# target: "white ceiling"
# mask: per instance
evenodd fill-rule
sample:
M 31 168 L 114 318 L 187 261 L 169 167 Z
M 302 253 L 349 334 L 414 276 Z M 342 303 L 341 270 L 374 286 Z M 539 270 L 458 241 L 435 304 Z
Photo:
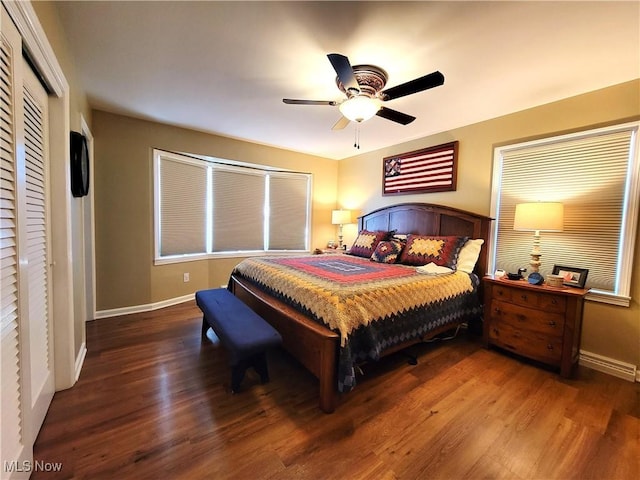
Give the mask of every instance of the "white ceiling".
M 115 2 L 58 2 L 61 17 L 81 82 L 95 108 L 336 159 L 352 156 L 623 82 L 640 77 L 640 2 L 518 2 L 197 2 L 169 1 Z M 341 131 L 330 130 L 340 115 L 337 107 L 284 105 L 281 98 L 340 100 L 344 98 L 334 83 L 336 75 L 325 54 L 340 53 L 348 56 L 352 64 L 375 64 L 389 72 L 388 88 L 440 69 L 446 78 L 444 86 L 388 102 L 387 106 L 418 118 L 407 127 L 376 117 L 360 125 L 360 150 L 354 149 L 354 123 Z

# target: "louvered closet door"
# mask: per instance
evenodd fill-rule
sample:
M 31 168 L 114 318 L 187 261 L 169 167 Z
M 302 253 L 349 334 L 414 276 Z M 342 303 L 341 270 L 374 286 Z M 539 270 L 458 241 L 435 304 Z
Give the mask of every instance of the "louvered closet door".
M 16 120 L 21 108 L 19 79 L 16 73 L 21 67 L 21 40 L 3 8 L 1 8 L 0 53 L 0 217 L 0 312 L 1 396 L 1 455 L 2 465 L 7 461 L 14 461 L 29 458 L 31 454 L 25 446 L 29 444 L 29 433 L 24 430 L 25 411 L 29 410 L 22 381 L 25 376 L 20 345 L 21 340 L 18 291 L 19 287 L 18 267 L 17 182 L 17 149 L 16 144 L 18 124 Z M 6 478 L 3 471 L 2 478 Z
M 1 412 L 0 478 L 25 476 L 25 462 L 32 461 L 33 444 L 52 398 L 54 389 L 53 358 L 53 345 L 50 310 L 49 275 L 48 177 L 48 101 L 46 93 L 22 56 L 21 38 L 2 6 L 0 28 L 0 108 L 1 112 L 0 131 L 0 297 L 1 321 L 0 325 L 1 385 L 0 398 Z
M 49 270 L 49 254 L 48 173 L 48 106 L 47 94 L 26 62 L 23 62 L 23 110 L 25 157 L 25 174 L 24 191 L 26 208 L 25 214 L 20 220 L 26 222 L 26 237 L 25 242 L 28 265 L 28 307 L 32 424 L 34 433 L 38 431 L 43 421 L 54 393 L 52 328 L 50 313 Z

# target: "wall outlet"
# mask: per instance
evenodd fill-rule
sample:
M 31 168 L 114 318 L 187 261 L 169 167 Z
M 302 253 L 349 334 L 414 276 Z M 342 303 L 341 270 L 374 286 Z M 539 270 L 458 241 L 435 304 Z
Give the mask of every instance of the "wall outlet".
M 185 282 L 185 283 L 190 281 L 190 274 L 188 273 L 184 273 L 183 276 L 183 282 Z

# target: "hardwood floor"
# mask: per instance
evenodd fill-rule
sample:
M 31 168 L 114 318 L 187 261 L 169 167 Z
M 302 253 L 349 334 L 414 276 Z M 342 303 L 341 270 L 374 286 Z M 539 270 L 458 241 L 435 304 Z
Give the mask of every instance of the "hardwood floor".
M 356 390 L 343 396 L 335 414 L 325 415 L 317 407 L 317 381 L 281 349 L 269 353 L 270 383 L 263 385 L 252 371 L 244 381 L 242 393 L 230 395 L 226 353 L 210 330 L 208 339 L 200 340 L 201 314 L 193 302 L 157 311 L 95 321 L 87 325 L 88 352 L 79 382 L 71 389 L 56 394 L 34 449 L 37 462 L 62 462 L 62 472 L 33 472 L 31 479 L 85 478 L 90 479 L 451 479 L 634 479 L 639 478 L 640 386 L 580 367 L 574 379 L 566 380 L 551 372 L 481 347 L 479 340 L 463 334 L 453 340 L 413 347 L 420 363 L 412 367 L 401 352 L 365 368 Z

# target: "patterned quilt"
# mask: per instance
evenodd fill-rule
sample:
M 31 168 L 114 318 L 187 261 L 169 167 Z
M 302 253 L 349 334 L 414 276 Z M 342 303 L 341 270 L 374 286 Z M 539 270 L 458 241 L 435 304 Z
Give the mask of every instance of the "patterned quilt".
M 296 257 L 263 257 L 246 259 L 235 268 L 233 274 L 249 281 L 261 289 L 295 308 L 340 334 L 341 343 L 338 376 L 338 390 L 345 393 L 355 386 L 355 365 L 366 360 L 377 360 L 384 349 L 407 341 L 424 337 L 432 330 L 448 324 L 453 325 L 479 315 L 481 311 L 477 290 L 479 282 L 476 276 L 461 272 L 440 276 L 431 276 L 417 273 L 414 267 L 373 262 L 368 259 L 347 255 L 315 255 Z

